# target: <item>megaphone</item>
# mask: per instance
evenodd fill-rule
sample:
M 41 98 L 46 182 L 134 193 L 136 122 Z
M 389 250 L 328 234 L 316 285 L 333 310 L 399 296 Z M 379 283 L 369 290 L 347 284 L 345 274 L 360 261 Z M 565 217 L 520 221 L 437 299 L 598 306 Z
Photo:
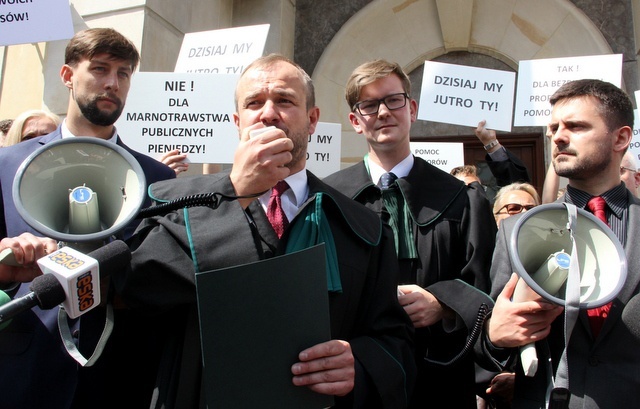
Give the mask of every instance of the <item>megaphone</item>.
M 610 228 L 591 213 L 567 203 L 550 203 L 537 206 L 523 214 L 517 221 L 510 238 L 509 251 L 513 266 L 515 271 L 531 289 L 548 301 L 562 306 L 566 306 L 567 283 L 571 268 L 578 268 L 579 272 L 579 286 L 574 293 L 579 295 L 579 309 L 589 309 L 602 306 L 612 301 L 623 287 L 627 274 L 627 261 L 623 246 Z M 532 344 L 521 349 L 521 358 L 525 375 L 533 376 L 537 369 L 537 358 L 535 354 L 535 348 Z M 514 300 L 519 297 L 518 285 L 514 294 Z
M 143 204 L 146 192 L 146 180 L 140 164 L 128 151 L 116 144 L 92 137 L 75 137 L 62 139 L 42 146 L 23 161 L 14 178 L 12 194 L 17 211 L 30 226 L 45 236 L 64 242 L 79 251 L 86 252 L 94 250 L 104 244 L 106 239 L 120 231 L 137 216 Z
M 568 268 L 566 257 L 571 255 L 574 239 L 580 268 L 580 309 L 589 309 L 599 307 L 608 303 L 615 298 L 625 282 L 627 271 L 626 255 L 621 244 L 609 227 L 591 213 L 577 208 L 577 222 L 570 230 L 567 210 L 563 203 L 551 203 L 537 206 L 525 213 L 516 223 L 510 241 L 509 251 L 516 273 L 537 293 L 547 300 L 559 305 L 565 305 L 564 292 L 565 286 L 553 280 L 550 274 L 563 274 Z

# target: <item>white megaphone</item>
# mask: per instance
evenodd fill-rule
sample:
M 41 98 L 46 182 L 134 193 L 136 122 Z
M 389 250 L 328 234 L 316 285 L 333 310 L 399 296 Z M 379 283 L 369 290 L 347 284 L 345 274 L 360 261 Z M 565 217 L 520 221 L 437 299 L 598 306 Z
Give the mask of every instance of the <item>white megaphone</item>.
M 128 151 L 116 144 L 92 137 L 76 137 L 63 139 L 44 145 L 25 159 L 16 173 L 12 193 L 17 211 L 30 226 L 45 236 L 64 242 L 75 249 L 86 253 L 103 245 L 106 239 L 120 231 L 137 216 L 143 204 L 146 192 L 146 180 L 140 164 Z
M 589 309 L 603 306 L 615 298 L 624 284 L 627 274 L 627 264 L 625 252 L 620 242 L 608 226 L 591 213 L 566 203 L 551 203 L 537 206 L 523 214 L 516 223 L 510 239 L 509 250 L 514 269 L 529 287 L 545 299 L 556 304 L 565 306 L 565 298 L 567 279 L 573 259 L 579 269 L 579 294 L 579 309 Z M 534 376 L 537 370 L 537 358 L 534 343 L 521 347 L 521 359 L 525 375 Z M 522 287 L 518 285 L 514 293 L 514 300 L 518 301 Z M 571 223 L 569 205 L 575 210 L 575 220 Z M 574 249 L 577 254 L 572 258 Z

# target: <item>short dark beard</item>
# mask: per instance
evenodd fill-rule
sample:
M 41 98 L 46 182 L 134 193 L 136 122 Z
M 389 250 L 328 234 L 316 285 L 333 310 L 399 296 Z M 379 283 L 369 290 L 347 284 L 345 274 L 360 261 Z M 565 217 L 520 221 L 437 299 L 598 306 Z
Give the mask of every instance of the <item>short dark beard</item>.
M 556 167 L 556 161 L 552 162 L 557 175 L 563 177 L 570 179 L 582 180 L 586 180 L 590 178 L 594 175 L 604 171 L 608 167 L 611 162 L 611 157 L 604 155 L 597 157 L 589 157 L 588 160 L 582 160 L 573 167 L 569 168 L 562 168 L 559 163 Z
M 289 131 L 286 136 L 293 141 L 294 147 L 291 152 L 292 156 L 292 161 L 284 166 L 291 168 L 296 166 L 302 161 L 306 161 L 307 159 L 306 154 L 307 156 L 308 141 L 309 137 L 308 133 L 303 132 L 297 133 Z
M 95 125 L 102 126 L 110 126 L 114 124 L 123 112 L 123 106 L 118 99 L 118 108 L 112 112 L 101 111 L 97 106 L 98 97 L 87 103 L 82 103 L 81 101 L 77 101 L 80 110 L 85 118 Z

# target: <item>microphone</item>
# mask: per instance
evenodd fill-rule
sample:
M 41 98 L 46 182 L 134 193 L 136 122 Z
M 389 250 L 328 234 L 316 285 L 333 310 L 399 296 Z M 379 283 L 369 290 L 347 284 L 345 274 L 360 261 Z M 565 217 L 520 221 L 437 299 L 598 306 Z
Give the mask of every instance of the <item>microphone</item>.
M 31 284 L 29 293 L 0 306 L 0 324 L 6 322 L 19 314 L 36 306 L 44 310 L 50 309 L 60 304 L 64 307 L 70 318 L 76 318 L 100 304 L 100 286 L 99 269 L 105 277 L 116 271 L 127 268 L 131 258 L 130 248 L 122 240 L 116 240 L 85 255 L 69 247 L 64 247 L 42 258 L 37 261 L 44 274 L 35 278 Z
M 5 304 L 11 301 L 11 299 L 6 293 L 6 292 L 0 290 L 0 306 Z M 4 329 L 7 325 L 8 327 L 9 322 L 5 322 L 5 323 L 0 324 L 0 330 Z

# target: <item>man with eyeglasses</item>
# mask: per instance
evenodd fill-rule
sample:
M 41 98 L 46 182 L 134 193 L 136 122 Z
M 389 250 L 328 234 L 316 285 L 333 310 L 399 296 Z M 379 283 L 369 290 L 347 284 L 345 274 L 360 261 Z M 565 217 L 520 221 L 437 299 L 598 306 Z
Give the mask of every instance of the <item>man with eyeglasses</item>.
M 467 186 L 464 182 L 412 155 L 410 148 L 410 128 L 417 115 L 417 102 L 411 98 L 410 80 L 398 64 L 382 60 L 364 63 L 354 70 L 346 85 L 346 99 L 350 108 L 349 119 L 355 131 L 366 138 L 368 151 L 362 162 L 327 177 L 325 181 L 350 197 L 375 211 L 394 231 L 400 272 L 399 301 L 416 327 L 416 359 L 419 373 L 410 408 L 440 407 L 476 409 L 474 361 L 472 357 L 465 353 L 465 343 L 474 341 L 470 335 L 483 304 L 492 303 L 481 291 L 488 291 L 490 282 L 488 273 L 495 240 L 496 228 L 489 202 L 481 189 Z

